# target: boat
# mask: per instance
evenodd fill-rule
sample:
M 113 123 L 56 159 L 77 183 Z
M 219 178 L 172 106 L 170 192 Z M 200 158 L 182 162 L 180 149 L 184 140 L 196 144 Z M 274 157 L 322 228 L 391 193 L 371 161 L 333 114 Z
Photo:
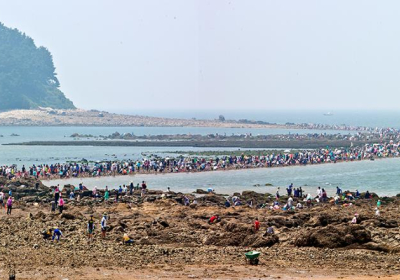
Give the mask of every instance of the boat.
M 333 116 L 333 113 L 329 112 L 322 114 L 325 116 Z

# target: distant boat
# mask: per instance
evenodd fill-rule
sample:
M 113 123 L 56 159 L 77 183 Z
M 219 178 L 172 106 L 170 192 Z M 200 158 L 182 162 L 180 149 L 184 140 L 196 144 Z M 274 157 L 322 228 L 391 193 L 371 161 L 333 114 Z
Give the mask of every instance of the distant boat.
M 322 114 L 325 116 L 333 116 L 333 113 L 329 112 Z

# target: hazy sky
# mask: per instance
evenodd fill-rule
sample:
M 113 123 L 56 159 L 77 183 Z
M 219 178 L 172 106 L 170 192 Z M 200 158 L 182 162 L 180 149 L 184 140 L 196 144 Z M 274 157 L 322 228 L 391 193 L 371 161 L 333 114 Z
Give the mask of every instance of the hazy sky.
M 62 90 L 79 107 L 89 109 L 93 108 L 117 111 L 169 110 L 240 109 L 302 109 L 395 108 L 400 106 L 400 70 L 399 1 L 322 1 L 212 0 L 208 1 L 174 0 L 157 1 L 149 0 L 136 1 L 132 0 L 57 0 L 0 0 L 0 21 L 8 26 L 17 28 L 32 37 L 38 45 L 43 45 L 52 52 Z

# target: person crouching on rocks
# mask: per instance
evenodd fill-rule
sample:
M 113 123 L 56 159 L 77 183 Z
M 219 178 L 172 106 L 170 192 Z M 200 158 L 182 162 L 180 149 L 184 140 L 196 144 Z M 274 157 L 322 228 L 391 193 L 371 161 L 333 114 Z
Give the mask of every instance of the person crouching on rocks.
M 95 227 L 95 222 L 93 216 L 94 215 L 91 215 L 87 225 L 88 238 L 88 242 L 94 241 L 93 240 L 93 235 Z
M 61 230 L 57 227 L 55 227 L 54 230 L 52 238 L 53 242 L 57 237 L 57 241 L 60 241 L 60 237 L 64 235 L 62 234 Z
M 52 229 L 50 228 L 51 229 L 43 230 L 42 235 L 44 240 L 49 240 L 52 236 Z
M 267 225 L 267 230 L 264 234 L 264 236 L 271 235 L 275 234 L 274 233 L 274 230 L 271 224 L 269 222 Z
M 134 240 L 129 237 L 127 233 L 124 233 L 123 238 L 123 244 L 128 245 L 130 245 L 134 243 Z
M 211 224 L 219 222 L 221 220 L 219 216 L 220 215 L 213 215 L 209 220 L 209 224 Z

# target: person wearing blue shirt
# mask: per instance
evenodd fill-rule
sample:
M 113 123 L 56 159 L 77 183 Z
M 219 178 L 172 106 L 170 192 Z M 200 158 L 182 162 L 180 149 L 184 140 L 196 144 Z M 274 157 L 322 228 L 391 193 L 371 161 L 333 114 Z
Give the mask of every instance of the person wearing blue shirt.
M 61 231 L 58 227 L 55 227 L 54 231 L 53 232 L 52 240 L 55 240 L 57 237 L 57 241 L 59 241 L 61 236 L 63 236 L 62 232 Z

